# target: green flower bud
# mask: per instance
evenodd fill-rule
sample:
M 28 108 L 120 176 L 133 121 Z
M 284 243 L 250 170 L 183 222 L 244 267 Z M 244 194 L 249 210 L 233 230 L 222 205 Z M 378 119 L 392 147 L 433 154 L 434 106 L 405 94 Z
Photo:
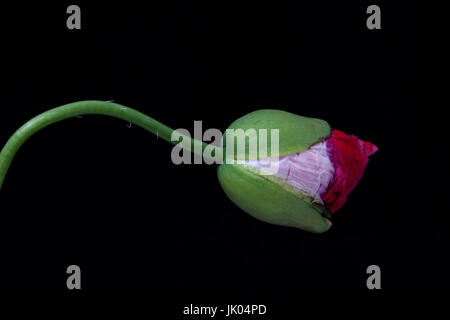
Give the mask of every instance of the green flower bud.
M 265 175 L 246 164 L 230 164 L 226 163 L 218 166 L 218 178 L 223 189 L 229 198 L 240 208 L 257 219 L 273 224 L 299 228 L 310 232 L 319 233 L 325 232 L 332 226 L 329 219 L 330 213 L 324 206 L 316 202 L 313 197 L 299 192 L 290 185 L 275 175 Z M 279 157 L 298 153 L 306 150 L 315 144 L 328 138 L 331 133 L 330 127 L 326 121 L 318 119 L 299 116 L 291 113 L 279 110 L 259 110 L 241 117 L 230 125 L 230 129 L 264 129 L 279 129 Z M 267 144 L 270 151 L 271 141 L 269 138 Z M 247 145 L 246 152 L 247 157 L 249 149 Z
M 368 156 L 377 151 L 377 146 L 336 130 L 332 130 L 326 121 L 304 117 L 280 110 L 260 110 L 248 114 L 233 122 L 228 130 L 243 133 L 243 140 L 233 147 L 236 136 L 231 136 L 231 140 L 227 142 L 228 133 L 224 136 L 223 146 L 213 146 L 189 137 L 183 137 L 183 147 L 188 151 L 199 151 L 213 150 L 208 159 L 213 162 L 225 155 L 225 163 L 220 165 L 218 169 L 219 181 L 228 197 L 241 209 L 258 219 L 274 224 L 299 228 L 310 232 L 321 233 L 329 230 L 331 213 L 339 209 L 345 202 L 348 195 L 356 185 L 363 173 L 368 162 Z M 119 104 L 101 101 L 81 101 L 61 106 L 47 111 L 31 119 L 14 133 L 0 152 L 0 189 L 12 161 L 19 148 L 35 133 L 53 123 L 84 114 L 100 114 L 115 117 L 137 125 L 174 144 L 179 142 L 171 139 L 175 131 L 160 122 L 133 109 Z M 276 170 L 268 174 L 263 167 L 263 162 L 276 165 Z M 247 140 L 245 136 L 247 131 L 252 131 L 255 135 Z M 272 141 L 272 132 L 275 131 L 277 139 Z

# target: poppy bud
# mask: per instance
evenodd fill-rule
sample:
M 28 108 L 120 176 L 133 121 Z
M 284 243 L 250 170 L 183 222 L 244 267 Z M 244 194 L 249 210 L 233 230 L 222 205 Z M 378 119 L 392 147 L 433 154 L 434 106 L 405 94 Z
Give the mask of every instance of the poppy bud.
M 228 129 L 243 132 L 250 130 L 265 132 L 275 130 L 278 139 L 266 141 L 256 139 L 256 149 L 254 139 L 245 140 L 235 149 L 232 142 L 227 144 L 226 136 L 222 147 L 207 145 L 200 141 L 188 137 L 187 144 L 182 146 L 189 151 L 199 149 L 203 151 L 211 148 L 211 162 L 220 159 L 226 149 L 226 162 L 218 167 L 219 181 L 225 192 L 232 201 L 246 212 L 259 219 L 274 224 L 295 227 L 308 231 L 319 233 L 327 231 L 331 225 L 330 219 L 332 214 L 344 204 L 348 196 L 360 179 L 368 163 L 368 156 L 377 151 L 377 146 L 336 130 L 331 130 L 327 122 L 319 119 L 309 118 L 278 110 L 260 110 L 248 114 L 233 122 Z M 154 119 L 128 107 L 115 103 L 100 101 L 80 101 L 49 110 L 35 117 L 26 123 L 13 134 L 0 152 L 0 189 L 15 154 L 24 142 L 35 133 L 53 123 L 84 114 L 100 114 L 115 117 L 137 125 L 172 143 L 172 136 L 175 131 Z M 267 175 L 267 162 L 270 169 L 275 162 L 276 170 Z M 271 150 L 270 156 L 262 149 Z M 258 154 L 254 158 L 255 148 Z M 229 155 L 233 161 L 228 162 Z
M 371 143 L 360 140 L 356 137 L 330 128 L 327 122 L 319 119 L 304 117 L 280 110 L 259 110 L 241 117 L 230 125 L 229 129 L 256 129 L 279 129 L 279 157 L 251 159 L 241 163 L 226 163 L 219 166 L 218 177 L 221 185 L 227 195 L 238 207 L 258 219 L 274 224 L 299 228 L 310 232 L 319 233 L 327 231 L 331 226 L 330 216 L 345 203 L 348 195 L 360 180 L 368 162 L 368 156 L 376 152 L 378 148 Z M 277 161 L 277 172 L 271 175 L 263 174 L 261 170 L 267 161 Z M 245 154 L 247 160 L 249 148 L 246 144 Z M 270 146 L 270 141 L 266 144 Z

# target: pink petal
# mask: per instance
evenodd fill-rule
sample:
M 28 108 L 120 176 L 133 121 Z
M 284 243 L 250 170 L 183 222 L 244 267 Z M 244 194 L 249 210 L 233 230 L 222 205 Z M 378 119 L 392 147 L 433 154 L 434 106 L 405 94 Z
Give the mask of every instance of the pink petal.
M 323 195 L 322 199 L 326 206 L 331 212 L 335 212 L 346 202 L 348 194 L 352 191 L 362 177 L 368 163 L 368 157 L 379 149 L 372 143 L 360 140 L 355 136 L 346 134 L 338 130 L 332 130 L 332 134 L 330 138 L 326 140 L 328 153 L 335 169 L 335 173 L 332 181 Z

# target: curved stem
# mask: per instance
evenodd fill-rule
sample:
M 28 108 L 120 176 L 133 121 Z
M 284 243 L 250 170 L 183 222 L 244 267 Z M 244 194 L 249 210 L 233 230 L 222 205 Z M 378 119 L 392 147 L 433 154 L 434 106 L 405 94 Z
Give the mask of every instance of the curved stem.
M 47 111 L 35 117 L 26 123 L 15 132 L 8 141 L 0 153 L 0 190 L 11 163 L 15 155 L 24 142 L 34 134 L 40 130 L 54 123 L 73 117 L 81 115 L 94 114 L 106 115 L 121 119 L 141 127 L 152 133 L 156 134 L 160 137 L 167 141 L 175 144 L 180 141 L 172 141 L 171 137 L 174 130 L 144 114 L 131 108 L 116 103 L 100 101 L 82 101 L 64 105 Z M 193 146 L 202 147 L 198 149 L 203 151 L 207 145 L 200 141 L 183 136 L 184 143 L 186 138 L 189 142 L 189 146 L 183 143 L 183 147 L 191 150 L 198 150 Z

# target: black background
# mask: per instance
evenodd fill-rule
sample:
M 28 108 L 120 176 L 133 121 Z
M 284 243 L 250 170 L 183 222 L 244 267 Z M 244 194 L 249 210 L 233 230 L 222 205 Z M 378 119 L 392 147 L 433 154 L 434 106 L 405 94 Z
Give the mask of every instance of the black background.
M 72 3 L 20 5 L 2 7 L 2 71 L 0 139 L 2 145 L 16 129 L 32 117 L 52 107 L 80 100 L 113 100 L 146 113 L 173 128 L 193 129 L 193 120 L 203 120 L 203 127 L 224 129 L 237 118 L 257 108 L 277 108 L 327 120 L 333 127 L 374 143 L 381 149 L 371 158 L 366 173 L 344 207 L 335 214 L 331 230 L 321 236 L 260 222 L 241 211 L 225 196 L 217 180 L 215 165 L 173 165 L 170 158 L 172 146 L 139 128 L 116 119 L 94 116 L 70 119 L 47 128 L 31 138 L 17 154 L 0 193 L 1 295 L 149 295 L 167 300 L 193 303 L 207 299 L 218 303 L 269 302 L 305 295 L 316 295 L 325 300 L 344 294 L 375 295 L 392 294 L 434 294 L 444 291 L 444 226 L 439 195 L 431 189 L 425 161 L 433 148 L 423 134 L 426 125 L 440 131 L 439 118 L 434 124 L 424 120 L 429 108 L 424 87 L 428 80 L 423 73 L 430 63 L 429 35 L 420 4 L 382 4 L 382 30 L 367 30 L 366 25 L 368 3 L 319 2 L 290 4 L 255 4 L 246 6 L 219 2 L 212 4 L 174 3 L 163 5 L 121 4 L 96 4 L 85 1 L 75 3 L 81 6 L 82 30 L 66 29 L 66 7 Z M 366 287 L 366 267 L 374 263 L 382 267 L 382 291 L 369 291 Z M 82 269 L 82 291 L 66 290 L 66 268 L 75 263 Z

